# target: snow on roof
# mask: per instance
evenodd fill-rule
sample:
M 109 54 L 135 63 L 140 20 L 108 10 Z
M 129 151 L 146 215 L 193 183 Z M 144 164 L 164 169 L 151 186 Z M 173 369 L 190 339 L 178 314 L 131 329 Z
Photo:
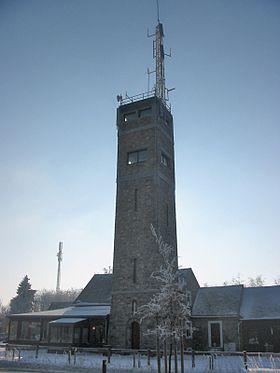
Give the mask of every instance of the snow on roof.
M 53 325 L 68 324 L 75 324 L 80 322 L 83 321 L 88 320 L 85 318 L 59 318 L 61 319 L 54 320 L 49 323 Z
M 20 317 L 37 318 L 46 317 L 44 318 L 67 317 L 91 317 L 106 316 L 110 314 L 110 306 L 106 305 L 88 305 L 86 306 L 73 306 L 65 308 L 53 310 L 27 313 L 14 314 L 8 316 L 14 318 Z
M 192 317 L 211 316 L 223 316 L 238 317 L 240 305 L 243 286 L 241 285 L 237 285 L 235 286 L 207 287 L 201 288 L 199 289 L 193 306 L 192 313 Z
M 280 286 L 263 286 L 265 287 L 260 287 L 244 288 L 243 298 L 241 306 L 240 314 L 241 318 L 245 320 L 270 319 L 280 319 Z

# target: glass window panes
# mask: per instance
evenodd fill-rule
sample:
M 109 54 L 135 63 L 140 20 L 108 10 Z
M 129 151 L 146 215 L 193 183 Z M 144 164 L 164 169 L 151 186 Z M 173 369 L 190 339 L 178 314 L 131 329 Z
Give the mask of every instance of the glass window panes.
M 124 115 L 124 121 L 127 122 L 137 118 L 137 114 L 135 110 L 134 112 L 126 113 Z
M 127 155 L 127 164 L 129 164 L 129 165 L 145 161 L 147 160 L 147 149 L 142 149 L 144 150 L 133 151 L 135 152 L 129 152 Z
M 147 160 L 147 150 L 140 150 L 138 153 L 138 162 L 142 162 L 146 160 Z
M 139 117 L 147 117 L 152 115 L 152 108 L 150 107 L 148 108 L 144 108 L 146 109 L 139 110 Z
M 139 152 L 132 152 L 128 153 L 128 162 L 129 166 L 131 164 L 137 163 L 138 162 L 137 158 L 138 160 L 138 156 L 137 153 Z
M 164 166 L 168 167 L 169 161 L 168 157 L 163 153 L 161 153 L 161 162 Z

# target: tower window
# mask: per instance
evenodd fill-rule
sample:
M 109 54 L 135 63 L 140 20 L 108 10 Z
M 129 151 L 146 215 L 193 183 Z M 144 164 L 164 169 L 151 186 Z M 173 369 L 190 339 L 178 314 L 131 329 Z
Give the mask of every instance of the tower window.
M 128 152 L 127 155 L 127 164 L 131 165 L 132 164 L 143 162 L 147 160 L 147 149 L 142 149 L 144 150 L 140 150 L 132 152 Z
M 144 108 L 146 109 L 139 110 L 139 115 L 140 119 L 142 117 L 147 117 L 152 115 L 152 108 L 150 107 L 148 108 Z
M 133 283 L 136 283 L 137 281 L 137 275 L 136 271 L 137 273 L 137 267 L 136 269 L 137 265 L 137 260 L 135 257 L 133 260 Z
M 133 112 L 125 113 L 124 116 L 124 122 L 127 122 L 133 120 L 137 118 L 137 112 L 135 111 Z
M 192 303 L 191 292 L 190 291 L 186 291 L 186 300 L 187 306 L 189 306 L 190 307 Z
M 134 300 L 132 302 L 132 310 L 133 316 L 137 311 L 137 302 L 138 301 Z
M 161 156 L 161 164 L 165 166 L 165 167 L 169 167 L 170 161 L 169 163 L 169 159 L 162 151 Z
M 134 211 L 137 211 L 138 209 L 138 189 L 134 189 Z

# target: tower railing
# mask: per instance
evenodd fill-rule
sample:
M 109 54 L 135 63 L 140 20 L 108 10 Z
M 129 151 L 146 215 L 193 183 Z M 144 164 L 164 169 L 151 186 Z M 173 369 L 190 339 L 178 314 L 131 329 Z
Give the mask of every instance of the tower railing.
M 130 96 L 126 93 L 124 98 L 122 95 L 118 95 L 117 98 L 118 103 L 119 101 L 119 106 L 120 106 L 135 102 L 149 98 L 153 97 L 157 97 L 156 90 L 154 89 L 149 91 L 141 93 L 136 95 Z M 169 104 L 165 101 L 161 100 L 164 106 L 171 112 L 171 105 Z

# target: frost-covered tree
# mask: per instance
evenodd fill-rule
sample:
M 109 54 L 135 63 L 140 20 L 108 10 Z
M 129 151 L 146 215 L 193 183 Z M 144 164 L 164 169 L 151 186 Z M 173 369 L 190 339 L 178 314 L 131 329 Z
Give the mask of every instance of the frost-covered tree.
M 260 287 L 265 285 L 265 280 L 262 275 L 258 275 L 254 278 L 248 278 L 248 286 L 251 287 Z
M 7 320 L 6 315 L 8 314 L 9 308 L 8 306 L 3 305 L 3 304 L 0 298 L 0 341 L 2 336 L 3 338 L 5 334 L 7 329 Z
M 162 257 L 162 264 L 157 272 L 153 272 L 152 277 L 159 282 L 159 292 L 154 295 L 148 304 L 141 307 L 138 312 L 142 319 L 152 319 L 154 327 L 147 332 L 156 336 L 158 356 L 158 372 L 160 372 L 160 360 L 159 355 L 160 345 L 162 345 L 166 356 L 167 345 L 169 348 L 169 372 L 171 368 L 171 358 L 174 352 L 175 361 L 175 372 L 177 372 L 177 349 L 179 345 L 183 354 L 183 339 L 187 331 L 187 325 L 190 315 L 190 309 L 186 300 L 186 295 L 179 284 L 178 277 L 177 258 L 173 256 L 174 250 L 171 246 L 164 242 L 161 236 L 157 234 L 153 226 L 151 226 L 151 232 L 155 239 Z M 180 363 L 183 364 L 183 358 Z M 167 364 L 165 358 L 165 364 Z
M 29 312 L 33 311 L 34 303 L 34 297 L 36 290 L 32 290 L 31 287 L 30 281 L 27 275 L 26 275 L 20 283 L 17 290 L 17 295 L 13 298 L 11 299 L 10 304 L 10 313 L 20 313 Z
M 72 302 L 77 298 L 81 291 L 81 289 L 74 289 L 62 290 L 58 292 L 54 291 L 56 290 L 51 290 L 43 289 L 36 292 L 34 300 L 34 310 L 37 311 L 43 311 L 48 309 L 51 304 L 51 303 L 60 302 Z

